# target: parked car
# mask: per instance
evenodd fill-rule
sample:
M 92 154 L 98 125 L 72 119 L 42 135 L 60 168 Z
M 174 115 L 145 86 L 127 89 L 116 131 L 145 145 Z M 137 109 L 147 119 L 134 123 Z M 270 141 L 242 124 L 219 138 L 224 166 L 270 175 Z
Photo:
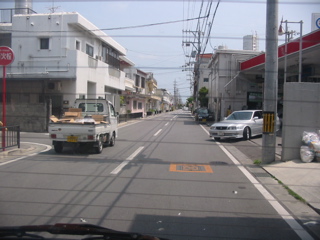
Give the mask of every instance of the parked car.
M 209 109 L 205 108 L 201 108 L 197 109 L 197 110 L 195 114 L 195 120 L 199 122 L 213 121 L 214 119 L 214 115 Z
M 216 140 L 231 138 L 242 138 L 248 141 L 252 136 L 262 135 L 263 131 L 263 110 L 243 110 L 241 111 L 236 111 L 232 113 L 226 118 L 222 121 L 217 123 L 212 124 L 209 131 L 211 137 L 212 137 Z M 280 122 L 277 116 L 276 132 L 279 130 Z

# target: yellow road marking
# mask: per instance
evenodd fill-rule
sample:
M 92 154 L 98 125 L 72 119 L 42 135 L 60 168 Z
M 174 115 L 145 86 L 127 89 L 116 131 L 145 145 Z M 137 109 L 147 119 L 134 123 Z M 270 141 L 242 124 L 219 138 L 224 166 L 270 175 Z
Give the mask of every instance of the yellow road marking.
M 198 164 L 170 164 L 170 169 L 168 170 L 175 172 L 194 172 L 209 173 L 213 173 L 213 172 L 212 168 L 208 165 Z

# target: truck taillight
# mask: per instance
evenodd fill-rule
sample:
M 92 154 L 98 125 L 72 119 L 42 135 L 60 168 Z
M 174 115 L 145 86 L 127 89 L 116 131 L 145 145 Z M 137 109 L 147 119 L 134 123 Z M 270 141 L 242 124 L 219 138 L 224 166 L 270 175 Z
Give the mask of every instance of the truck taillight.
M 55 139 L 56 138 L 56 134 L 51 134 L 51 138 Z
M 92 135 L 88 135 L 88 140 L 94 140 L 94 136 Z

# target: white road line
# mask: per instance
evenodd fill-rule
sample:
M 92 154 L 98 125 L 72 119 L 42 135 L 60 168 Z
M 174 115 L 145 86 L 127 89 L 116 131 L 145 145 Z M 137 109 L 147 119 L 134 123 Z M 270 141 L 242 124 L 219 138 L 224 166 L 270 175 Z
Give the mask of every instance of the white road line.
M 124 167 L 132 160 L 143 150 L 144 146 L 141 146 L 124 161 L 114 169 L 111 173 L 111 174 L 115 175 L 119 173 L 123 168 Z
M 155 136 L 156 136 L 163 130 L 161 129 L 157 131 L 154 135 Z
M 235 158 L 221 143 L 217 142 L 216 143 L 220 148 L 229 158 L 239 169 L 248 179 L 264 197 L 277 212 L 287 223 L 296 233 L 301 239 L 303 239 L 312 240 L 313 238 L 290 214 L 270 193 L 262 184 L 258 182 L 256 178 Z M 207 134 L 209 135 L 209 132 L 201 125 L 200 125 Z
M 168 121 L 164 126 L 166 126 L 170 123 Z
M 172 121 L 179 116 L 177 115 L 176 115 L 171 119 L 169 120 Z

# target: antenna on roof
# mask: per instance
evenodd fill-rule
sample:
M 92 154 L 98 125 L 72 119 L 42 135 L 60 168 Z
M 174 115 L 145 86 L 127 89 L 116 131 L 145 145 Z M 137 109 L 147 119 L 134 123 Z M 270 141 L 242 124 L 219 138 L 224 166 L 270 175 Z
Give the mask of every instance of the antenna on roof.
M 52 7 L 49 7 L 48 9 L 51 13 L 55 13 L 58 8 L 60 8 L 60 6 L 56 6 L 55 8 L 54 4 L 54 0 L 52 2 Z

